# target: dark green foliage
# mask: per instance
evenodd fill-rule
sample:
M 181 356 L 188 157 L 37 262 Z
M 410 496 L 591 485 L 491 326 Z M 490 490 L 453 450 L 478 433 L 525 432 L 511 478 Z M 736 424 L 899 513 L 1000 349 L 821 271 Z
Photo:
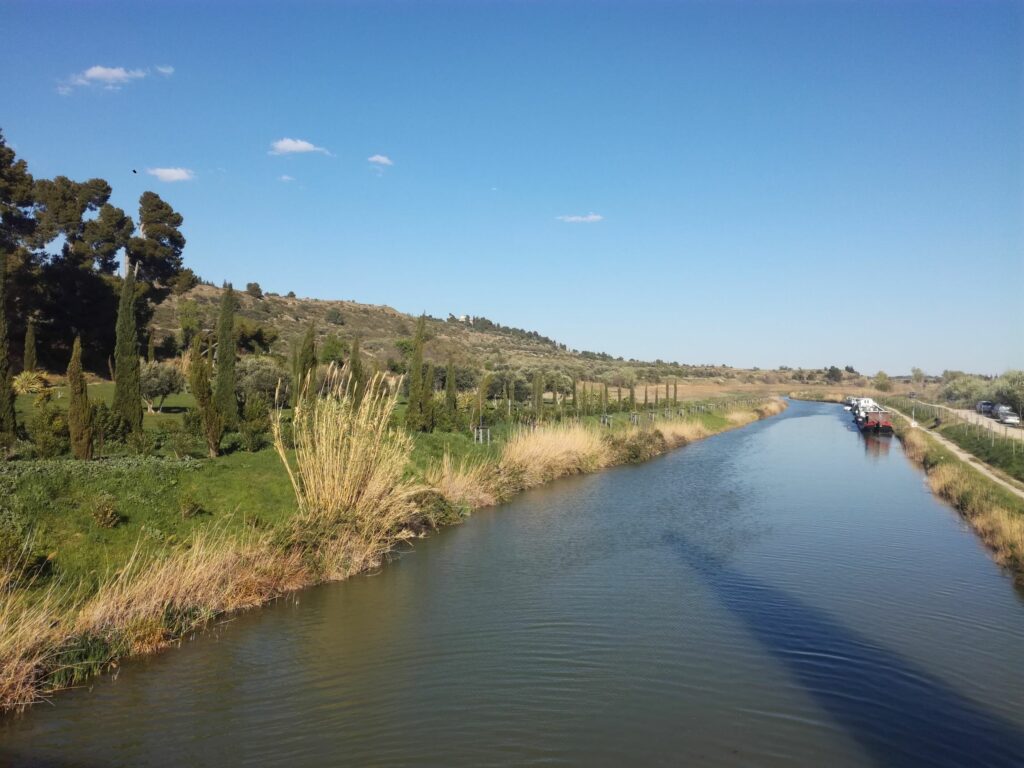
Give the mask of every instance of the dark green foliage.
M 836 366 L 833 365 L 828 368 L 825 378 L 829 381 L 835 383 L 843 382 L 843 371 Z
M 317 359 L 315 336 L 315 326 L 310 324 L 298 348 L 294 350 L 292 363 L 293 373 L 293 403 L 297 402 L 299 398 L 303 396 L 312 397 L 315 393 L 315 383 L 312 379 L 312 374 L 316 371 Z
M 445 381 L 445 391 L 444 412 L 447 425 L 451 432 L 458 428 L 458 415 L 457 386 L 455 368 L 453 361 L 449 360 L 446 370 Z
M 542 373 L 536 372 L 533 376 L 532 382 L 533 386 L 533 407 L 536 415 L 539 417 L 542 411 L 544 385 Z
M 177 310 L 179 326 L 181 333 L 181 345 L 183 349 L 191 348 L 193 339 L 201 332 L 202 326 L 202 321 L 200 316 L 198 304 L 192 299 L 179 301 Z
M 36 345 L 35 322 L 29 321 L 26 327 L 23 356 L 23 371 L 35 371 L 37 367 Z
M 250 282 L 246 284 L 246 293 L 250 296 L 257 299 L 263 298 L 263 292 L 258 282 Z
M 67 371 L 67 385 L 69 393 L 68 424 L 72 454 L 79 460 L 88 460 L 92 458 L 93 448 L 92 410 L 89 400 L 86 382 L 82 371 L 81 348 L 81 339 L 77 336 L 73 345 L 71 358 Z
M 424 379 L 423 360 L 425 337 L 426 316 L 422 314 L 417 322 L 410 359 L 408 377 L 409 398 L 406 413 L 406 425 L 409 430 L 415 432 L 422 432 L 429 431 L 428 414 L 424 412 L 425 393 L 431 389 Z
M 142 400 L 140 382 L 140 366 L 135 309 L 135 277 L 133 269 L 129 268 L 123 282 L 117 320 L 114 364 L 115 376 L 115 388 L 112 408 L 126 425 L 131 433 L 142 429 Z
M 239 425 L 239 430 L 244 448 L 248 451 L 253 452 L 259 451 L 266 443 L 266 437 L 270 429 L 270 411 L 268 401 L 258 394 L 246 399 L 243 411 L 243 416 Z
M 150 363 L 154 363 L 156 359 L 156 347 L 154 334 L 151 332 L 148 336 L 146 361 Z
M 198 340 L 193 344 L 190 368 L 190 384 L 191 392 L 196 402 L 197 427 L 206 444 L 209 457 L 214 458 L 220 453 L 220 445 L 224 430 L 223 415 L 216 406 L 211 385 L 211 375 L 209 362 L 201 353 Z
M 174 294 L 179 295 L 187 292 L 199 284 L 199 278 L 191 268 L 184 268 L 170 281 L 170 286 Z
M 66 454 L 70 446 L 70 439 L 67 416 L 64 411 L 53 402 L 51 390 L 46 390 L 36 397 L 29 420 L 28 428 L 37 458 L 52 458 Z
M 353 340 L 351 353 L 349 361 L 349 375 L 355 401 L 357 404 L 361 402 L 365 390 L 366 382 L 366 377 L 361 356 L 359 336 Z
M 668 448 L 667 442 L 661 432 L 657 430 L 648 430 L 644 429 L 620 434 L 606 434 L 603 438 L 613 451 L 615 456 L 614 463 L 639 463 L 666 452 Z
M 269 352 L 273 343 L 277 341 L 279 333 L 273 328 L 256 323 L 237 316 L 235 320 L 234 334 L 235 338 L 235 344 L 237 349 L 259 354 Z
M 325 320 L 329 323 L 335 325 L 344 325 L 344 320 L 339 308 L 333 307 L 328 309 L 325 316 Z
M 332 364 L 340 365 L 344 363 L 345 357 L 348 352 L 348 344 L 336 334 L 330 334 L 324 340 L 319 350 L 319 361 L 324 364 Z
M 0 254 L 0 451 L 5 451 L 14 444 L 16 429 L 14 394 L 12 386 L 9 344 L 7 328 L 7 306 L 6 275 L 7 258 L 6 249 L 1 249 Z M 7 149 L 2 142 L 2 135 L 0 135 L 0 164 L 4 159 L 2 151 Z M 7 215 L 6 211 L 2 211 L 5 220 Z M 6 170 L 0 165 L 0 171 Z
M 235 393 L 235 359 L 236 355 L 234 314 L 236 306 L 236 299 L 231 285 L 227 284 L 221 298 L 221 303 L 217 339 L 216 374 L 214 393 L 215 406 L 221 415 L 225 429 L 233 429 L 238 423 L 238 404 Z
M 139 221 L 140 237 L 132 237 L 128 245 L 131 262 L 139 267 L 138 280 L 149 284 L 151 294 L 155 297 L 164 297 L 170 289 L 166 288 L 182 269 L 182 252 L 186 241 L 179 229 L 183 222 L 183 217 L 155 193 L 146 191 L 139 199 Z

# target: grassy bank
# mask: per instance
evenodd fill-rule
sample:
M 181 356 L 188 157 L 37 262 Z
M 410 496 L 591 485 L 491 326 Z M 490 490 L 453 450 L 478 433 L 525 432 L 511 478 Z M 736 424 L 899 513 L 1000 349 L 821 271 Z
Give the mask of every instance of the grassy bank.
M 199 629 L 218 616 L 259 605 L 307 585 L 341 578 L 379 566 L 400 542 L 458 520 L 473 509 L 499 502 L 522 490 L 568 474 L 596 471 L 611 465 L 644 460 L 691 441 L 780 412 L 781 401 L 719 403 L 634 427 L 625 417 L 609 428 L 594 418 L 526 428 L 500 428 L 500 443 L 480 447 L 462 434 L 412 436 L 392 426 L 395 397 L 372 387 L 358 405 L 341 389 L 295 413 L 293 446 L 279 438 L 277 452 L 235 453 L 212 461 L 166 457 L 116 457 L 93 462 L 25 461 L 0 465 L 0 481 L 11 526 L 23 532 L 16 553 L 6 552 L 0 572 L 0 707 L 18 708 L 62 687 L 76 684 L 124 659 L 152 652 Z
M 911 427 L 905 419 L 896 415 L 894 424 L 907 456 L 924 468 L 931 490 L 955 507 L 992 551 L 997 562 L 1011 570 L 1018 581 L 1024 580 L 1024 501 L 993 482 L 960 459 L 921 429 Z

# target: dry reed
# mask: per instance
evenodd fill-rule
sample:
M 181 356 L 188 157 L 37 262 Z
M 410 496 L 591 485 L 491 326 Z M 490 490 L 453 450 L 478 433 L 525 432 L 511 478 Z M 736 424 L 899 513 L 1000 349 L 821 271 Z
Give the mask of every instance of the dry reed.
M 491 463 L 463 458 L 457 465 L 446 449 L 441 461 L 428 469 L 425 476 L 427 483 L 457 507 L 473 509 L 494 505 L 498 501 L 499 493 L 495 486 L 495 477 L 496 467 Z
M 317 396 L 298 395 L 292 421 L 295 461 L 294 470 L 284 441 L 282 414 L 278 411 L 273 422 L 274 445 L 289 475 L 300 508 L 293 525 L 294 541 L 315 558 L 327 577 L 340 577 L 374 564 L 400 540 L 412 535 L 407 526 L 416 514 L 414 496 L 424 488 L 403 477 L 414 445 L 408 433 L 391 427 L 390 422 L 396 405 L 398 387 L 389 388 L 382 375 L 375 375 L 366 384 L 361 398 L 356 398 L 346 369 L 330 368 Z
M 527 488 L 539 485 L 561 476 L 595 471 L 609 464 L 612 456 L 598 429 L 573 422 L 542 426 L 532 430 L 521 429 L 513 433 L 503 448 L 500 466 L 505 473 L 517 477 L 519 486 Z

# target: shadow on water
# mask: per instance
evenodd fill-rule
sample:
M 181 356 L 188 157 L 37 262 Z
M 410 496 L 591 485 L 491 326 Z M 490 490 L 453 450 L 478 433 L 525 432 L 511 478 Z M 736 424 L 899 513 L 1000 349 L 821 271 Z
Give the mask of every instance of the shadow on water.
M 708 585 L 720 602 L 745 624 L 757 641 L 782 664 L 823 709 L 882 765 L 889 766 L 1020 766 L 1024 752 L 1024 735 L 1016 726 L 987 711 L 902 656 L 871 641 L 824 612 L 775 587 L 737 571 L 719 557 L 677 532 L 666 532 L 664 542 Z

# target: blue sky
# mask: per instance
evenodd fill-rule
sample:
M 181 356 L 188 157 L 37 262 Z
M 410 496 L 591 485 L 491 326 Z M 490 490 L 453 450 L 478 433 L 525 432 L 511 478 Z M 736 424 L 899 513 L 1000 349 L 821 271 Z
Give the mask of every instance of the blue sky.
M 391 305 L 404 311 L 485 315 L 499 322 L 534 329 L 572 346 L 631 357 L 767 367 L 851 364 L 864 371 L 959 368 L 995 373 L 1024 360 L 1024 4 L 863 2 L 377 3 L 8 3 L 0 8 L 7 44 L 0 51 L 0 127 L 36 176 L 104 177 L 114 186 L 114 202 L 133 213 L 140 192 L 155 189 L 185 216 L 186 262 L 208 280 L 259 283 L 267 290 Z

